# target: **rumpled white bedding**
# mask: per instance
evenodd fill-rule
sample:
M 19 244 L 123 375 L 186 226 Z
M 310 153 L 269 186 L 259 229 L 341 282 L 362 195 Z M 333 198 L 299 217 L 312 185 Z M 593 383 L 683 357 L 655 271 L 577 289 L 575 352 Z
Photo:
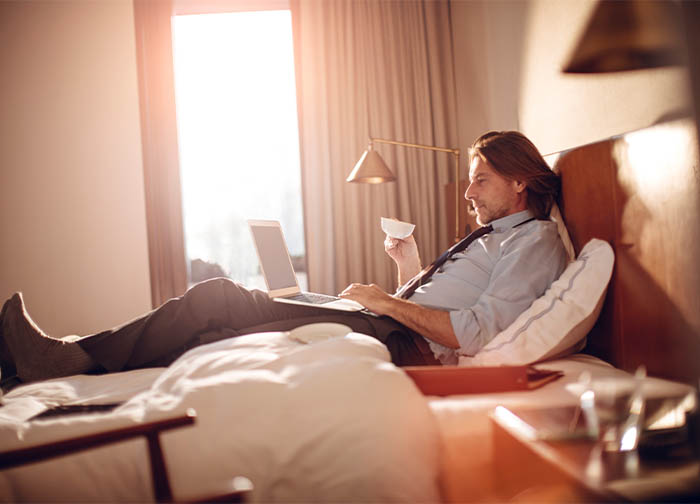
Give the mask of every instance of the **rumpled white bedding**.
M 193 349 L 168 367 L 97 376 L 76 376 L 19 387 L 6 395 L 0 413 L 0 446 L 6 450 L 128 425 L 141 420 L 154 420 L 193 408 L 197 411 L 196 425 L 161 435 L 174 496 L 178 500 L 208 495 L 235 476 L 247 476 L 253 483 L 252 502 L 438 502 L 439 443 L 436 422 L 425 399 L 405 374 L 391 364 L 387 349 L 373 338 L 356 333 L 307 345 L 290 340 L 285 333 L 263 333 L 225 340 Z M 131 502 L 153 500 L 145 442 L 131 441 L 46 462 L 0 472 L 0 498 L 5 501 Z M 109 402 L 131 398 L 112 413 L 72 416 L 27 423 L 27 418 L 48 405 L 82 402 L 88 403 Z

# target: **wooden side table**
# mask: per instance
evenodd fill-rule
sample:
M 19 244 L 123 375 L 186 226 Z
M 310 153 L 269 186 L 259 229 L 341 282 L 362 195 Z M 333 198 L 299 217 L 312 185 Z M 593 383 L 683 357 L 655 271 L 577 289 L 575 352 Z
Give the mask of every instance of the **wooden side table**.
M 144 436 L 147 442 L 147 451 L 150 464 L 153 491 L 156 502 L 174 502 L 171 486 L 160 438 L 162 432 L 194 425 L 196 418 L 196 411 L 189 409 L 183 414 L 161 420 L 157 420 L 53 442 L 8 451 L 0 452 L 0 470 L 11 468 L 60 457 Z M 222 482 L 222 486 L 217 493 L 186 500 L 186 502 L 223 503 L 244 503 L 252 489 L 251 481 L 242 477 L 236 477 L 226 482 Z
M 501 498 L 532 501 L 582 501 L 586 502 L 621 501 L 649 501 L 700 502 L 700 462 L 689 443 L 677 443 L 662 452 L 658 449 L 653 453 L 643 450 L 618 453 L 603 452 L 597 443 L 587 437 L 575 407 L 512 410 L 499 406 L 492 415 L 495 465 Z

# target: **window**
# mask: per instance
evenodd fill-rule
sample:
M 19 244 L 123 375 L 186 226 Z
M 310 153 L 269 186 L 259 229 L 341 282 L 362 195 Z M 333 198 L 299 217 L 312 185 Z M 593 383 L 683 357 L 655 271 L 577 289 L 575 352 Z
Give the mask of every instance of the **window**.
M 281 222 L 302 289 L 306 286 L 295 80 L 290 12 L 281 10 L 174 16 L 172 20 L 176 102 L 186 250 L 190 268 L 190 284 L 214 276 L 226 275 L 250 288 L 265 288 L 247 223 L 247 219 L 273 219 Z

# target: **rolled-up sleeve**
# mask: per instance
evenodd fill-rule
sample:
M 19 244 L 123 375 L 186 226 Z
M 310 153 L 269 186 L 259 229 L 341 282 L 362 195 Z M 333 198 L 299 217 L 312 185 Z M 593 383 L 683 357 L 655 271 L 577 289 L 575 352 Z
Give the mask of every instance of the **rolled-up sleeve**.
M 550 233 L 543 233 L 528 234 L 524 233 L 513 237 L 502 244 L 499 256 L 496 258 L 488 285 L 475 304 L 465 309 L 450 311 L 450 318 L 453 329 L 460 346 L 456 353 L 462 355 L 474 355 L 500 332 L 505 329 L 544 292 L 561 273 L 566 266 L 567 258 L 558 236 Z

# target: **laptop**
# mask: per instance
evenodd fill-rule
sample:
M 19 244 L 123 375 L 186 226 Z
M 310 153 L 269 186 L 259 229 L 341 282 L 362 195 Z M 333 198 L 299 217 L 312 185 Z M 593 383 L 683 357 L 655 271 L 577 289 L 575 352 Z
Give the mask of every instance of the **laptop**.
M 260 265 L 268 290 L 269 295 L 274 301 L 295 304 L 312 306 L 329 309 L 352 312 L 366 310 L 362 305 L 352 300 L 316 293 L 302 292 L 299 286 L 285 239 L 279 222 L 270 220 L 249 220 L 248 222 L 256 249 Z

